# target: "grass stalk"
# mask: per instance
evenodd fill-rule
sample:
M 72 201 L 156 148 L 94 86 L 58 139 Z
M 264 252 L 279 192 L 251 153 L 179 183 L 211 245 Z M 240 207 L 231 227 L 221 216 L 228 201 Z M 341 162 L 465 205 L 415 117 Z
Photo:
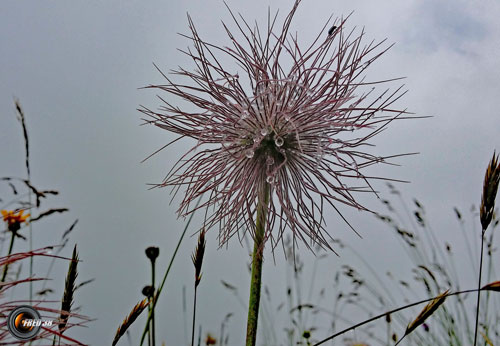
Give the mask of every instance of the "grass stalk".
M 23 131 L 23 136 L 25 144 L 25 163 L 27 175 L 27 180 L 30 185 L 31 183 L 31 177 L 29 147 L 29 138 L 25 119 L 25 115 L 23 111 L 19 100 L 15 99 L 14 101 L 18 115 L 18 119 L 21 124 Z M 29 251 L 31 252 L 33 249 L 33 241 L 31 220 L 29 220 Z M 31 304 L 33 300 L 33 284 L 30 280 L 29 285 L 29 299 Z M 30 266 L 29 270 L 30 274 L 30 277 L 33 277 L 33 257 L 30 257 Z M 28 197 L 28 202 L 31 209 L 32 206 L 32 192 L 29 188 Z
M 480 289 L 481 287 L 482 269 L 483 263 L 484 241 L 484 237 L 485 229 L 483 229 L 481 238 L 481 242 L 480 263 L 479 269 L 478 284 L 477 299 L 476 314 L 475 327 L 474 342 L 474 346 L 478 345 L 477 344 L 477 338 L 479 322 L 479 318 L 480 300 L 481 293 Z
M 206 244 L 205 235 L 205 230 L 203 229 L 200 233 L 198 238 L 198 242 L 195 251 L 192 255 L 192 261 L 195 268 L 194 294 L 193 314 L 192 329 L 191 346 L 194 346 L 194 340 L 196 317 L 197 295 L 197 289 L 201 281 L 202 273 L 201 271 Z
M 190 216 L 188 220 L 180 237 L 171 259 L 163 278 L 161 283 L 157 291 L 154 295 L 152 302 L 152 310 L 154 310 L 158 301 L 159 296 L 161 293 L 171 268 L 174 260 L 189 226 L 191 222 L 194 215 L 194 211 Z M 140 346 L 142 346 L 146 335 L 149 329 L 149 325 L 152 320 L 152 315 L 153 314 L 149 313 L 146 323 L 145 328 L 141 337 Z M 199 205 L 201 201 L 201 196 L 198 200 L 194 210 L 196 210 Z
M 265 239 L 265 229 L 267 221 L 267 211 L 270 195 L 269 186 L 266 182 L 259 197 L 257 208 L 256 225 L 253 254 L 252 255 L 252 266 L 249 303 L 248 312 L 246 346 L 255 346 L 256 342 L 259 309 L 261 288 L 263 254 Z
M 192 328 L 191 342 L 191 346 L 194 346 L 195 328 L 196 313 L 197 295 L 197 286 L 195 286 L 194 293 L 193 313 Z
M 481 240 L 480 267 L 479 269 L 478 290 L 481 286 L 482 264 L 483 263 L 484 243 L 485 233 L 492 219 L 494 212 L 496 193 L 497 195 L 498 188 L 500 181 L 500 165 L 498 159 L 498 155 L 494 152 L 486 170 L 483 186 L 483 191 L 481 199 L 480 215 L 480 219 L 482 227 Z M 476 313 L 475 333 L 474 340 L 474 346 L 477 346 L 477 338 L 479 322 L 480 296 L 480 291 L 478 291 Z

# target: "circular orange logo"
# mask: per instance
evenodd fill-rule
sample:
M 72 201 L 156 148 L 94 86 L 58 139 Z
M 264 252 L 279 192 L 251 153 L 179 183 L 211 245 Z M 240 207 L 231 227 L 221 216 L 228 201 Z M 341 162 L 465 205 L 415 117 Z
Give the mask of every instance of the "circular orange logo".
M 30 306 L 24 305 L 26 306 L 20 306 L 15 309 L 11 311 L 7 319 L 7 326 L 10 333 L 15 337 L 22 340 L 29 340 L 35 337 L 38 333 L 40 329 L 41 323 L 40 315 L 37 310 Z

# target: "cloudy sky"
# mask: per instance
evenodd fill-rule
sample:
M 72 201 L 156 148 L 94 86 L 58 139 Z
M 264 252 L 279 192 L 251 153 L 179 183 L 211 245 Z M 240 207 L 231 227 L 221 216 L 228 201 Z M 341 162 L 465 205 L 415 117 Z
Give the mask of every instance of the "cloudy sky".
M 77 217 L 80 221 L 71 238 L 78 245 L 81 260 L 79 279 L 97 278 L 95 282 L 78 291 L 75 300 L 82 313 L 97 319 L 86 328 L 75 328 L 70 335 L 90 344 L 110 343 L 121 320 L 141 298 L 140 291 L 151 275 L 143 249 L 151 245 L 160 246 L 159 271 L 163 273 L 185 223 L 175 217 L 177 199 L 170 205 L 169 189 L 148 191 L 146 183 L 159 182 L 178 157 L 178 152 L 166 150 L 144 163 L 142 159 L 175 137 L 157 128 L 141 126 L 141 115 L 136 109 L 142 104 L 153 108 L 159 105 L 154 93 L 139 87 L 162 82 L 162 77 L 153 66 L 155 62 L 162 70 L 191 65 L 177 49 L 186 48 L 189 42 L 178 35 L 188 31 L 186 13 L 190 13 L 203 39 L 220 44 L 227 42 L 220 20 L 230 23 L 231 19 L 222 1 L 15 1 L 5 0 L 0 3 L 0 146 L 2 153 L 0 176 L 23 176 L 23 142 L 13 103 L 14 97 L 19 98 L 26 114 L 31 143 L 32 182 L 38 187 L 58 189 L 62 194 L 52 204 L 71 208 L 69 214 L 35 228 L 35 246 L 56 244 L 62 231 Z M 409 91 L 397 105 L 429 119 L 395 122 L 374 141 L 381 154 L 416 152 L 421 154 L 395 159 L 400 167 L 383 166 L 375 168 L 370 172 L 412 182 L 397 186 L 407 197 L 416 197 L 425 204 L 428 215 L 441 239 L 453 238 L 454 229 L 450 225 L 454 206 L 467 210 L 471 204 L 479 202 L 484 169 L 494 150 L 500 150 L 498 101 L 500 93 L 500 3 L 492 0 L 478 1 L 319 1 L 303 0 L 291 28 L 305 44 L 310 42 L 330 16 L 345 16 L 352 12 L 347 27 L 366 28 L 366 41 L 387 39 L 387 44 L 396 44 L 366 72 L 372 79 L 407 77 L 403 82 Z M 204 330 L 217 334 L 225 314 L 232 312 L 230 341 L 240 345 L 245 325 L 245 312 L 233 294 L 221 286 L 221 279 L 235 285 L 246 303 L 249 278 L 246 269 L 249 258 L 247 248 L 233 240 L 227 249 L 218 249 L 214 231 L 209 235 L 199 299 L 199 318 Z M 159 301 L 159 339 L 170 345 L 184 345 L 184 316 L 182 310 L 182 289 L 186 286 L 189 312 L 191 307 L 193 271 L 190 258 L 196 239 L 189 236 L 182 245 L 164 294 Z M 395 263 L 391 258 L 392 238 L 371 215 L 345 210 L 364 239 L 359 239 L 334 215 L 328 220 L 334 236 L 346 240 L 382 272 Z M 250 2 L 228 1 L 229 6 L 249 20 L 265 20 L 268 6 L 274 11 L 280 9 L 280 20 L 289 11 L 293 2 L 255 0 Z M 285 297 L 283 255 L 277 254 L 275 264 L 268 253 L 263 278 L 273 292 L 276 305 Z M 59 294 L 62 289 L 66 264 L 57 268 L 53 284 Z M 322 270 L 326 273 L 348 258 L 329 256 Z M 370 209 L 382 210 L 381 203 L 372 197 L 363 201 Z M 317 287 L 329 285 L 330 277 L 326 274 L 318 277 Z M 135 326 L 132 330 L 133 345 L 142 328 Z M 384 194 L 389 192 L 381 182 L 376 188 Z M 313 260 L 310 254 L 304 253 L 307 262 Z M 19 252 L 26 245 L 18 242 Z

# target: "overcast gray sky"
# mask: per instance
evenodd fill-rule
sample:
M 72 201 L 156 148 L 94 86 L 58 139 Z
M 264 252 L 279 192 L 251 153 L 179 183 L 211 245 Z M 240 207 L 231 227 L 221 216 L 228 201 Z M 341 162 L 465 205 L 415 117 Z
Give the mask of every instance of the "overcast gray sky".
M 137 88 L 163 81 L 152 63 L 165 70 L 191 64 L 176 48 L 186 48 L 189 42 L 176 34 L 187 32 L 186 12 L 190 13 L 204 39 L 221 44 L 227 42 L 220 20 L 232 21 L 222 1 L 5 1 L 0 2 L 0 120 L 1 176 L 24 174 L 22 133 L 15 118 L 13 97 L 19 97 L 26 114 L 31 143 L 32 175 L 35 186 L 58 189 L 62 194 L 54 203 L 71 208 L 71 213 L 35 228 L 35 244 L 41 246 L 56 243 L 64 229 L 77 217 L 80 221 L 70 240 L 78 244 L 81 260 L 79 279 L 97 278 L 94 283 L 79 290 L 75 299 L 84 314 L 98 319 L 86 328 L 75 328 L 68 334 L 92 345 L 110 344 L 119 323 L 141 297 L 140 290 L 149 279 L 149 268 L 143 249 L 150 245 L 160 246 L 159 271 L 163 272 L 182 230 L 183 222 L 175 217 L 176 201 L 169 207 L 169 189 L 147 191 L 146 183 L 159 182 L 178 157 L 176 151 L 166 150 L 144 163 L 139 162 L 174 137 L 164 131 L 151 127 L 140 127 L 139 105 L 158 106 L 154 93 Z M 304 1 L 297 12 L 292 28 L 305 43 L 311 40 L 331 14 L 341 16 L 354 12 L 346 26 L 366 29 L 366 42 L 384 39 L 396 45 L 366 72 L 371 79 L 407 76 L 403 82 L 409 92 L 397 105 L 430 119 L 397 122 L 373 141 L 382 154 L 421 152 L 416 156 L 395 159 L 402 167 L 383 166 L 372 170 L 379 175 L 412 181 L 397 186 L 405 195 L 422 200 L 442 239 L 452 238 L 453 227 L 449 226 L 454 206 L 466 209 L 479 201 L 485 167 L 494 149 L 500 150 L 498 101 L 500 93 L 500 3 L 496 1 L 368 1 Z M 245 269 L 249 258 L 246 249 L 233 240 L 227 249 L 218 250 L 214 231 L 209 235 L 200 291 L 198 320 L 205 330 L 217 334 L 224 316 L 229 312 L 236 313 L 230 322 L 230 344 L 242 344 L 246 314 L 231 293 L 223 289 L 220 280 L 235 284 L 246 304 L 249 278 Z M 197 239 L 190 237 L 183 244 L 159 305 L 159 339 L 170 345 L 184 345 L 182 305 L 182 286 L 187 286 L 190 317 L 193 273 L 190 256 Z M 392 241 L 373 216 L 347 210 L 346 215 L 364 238 L 359 240 L 335 215 L 328 220 L 334 236 L 347 240 L 383 273 L 393 262 L 389 248 Z M 280 8 L 281 20 L 289 10 L 293 1 L 228 1 L 229 6 L 249 19 L 265 20 L 268 5 L 273 11 Z M 270 286 L 277 302 L 284 299 L 283 255 L 277 253 L 275 265 L 267 253 L 263 281 Z M 53 286 L 62 292 L 65 264 L 58 267 Z M 327 273 L 341 261 L 330 255 L 323 270 Z M 382 210 L 380 203 L 374 197 L 365 199 L 369 209 Z M 143 329 L 140 322 L 132 331 L 133 345 Z M 325 274 L 315 286 L 327 285 L 331 278 Z M 388 195 L 385 184 L 381 183 L 375 188 Z

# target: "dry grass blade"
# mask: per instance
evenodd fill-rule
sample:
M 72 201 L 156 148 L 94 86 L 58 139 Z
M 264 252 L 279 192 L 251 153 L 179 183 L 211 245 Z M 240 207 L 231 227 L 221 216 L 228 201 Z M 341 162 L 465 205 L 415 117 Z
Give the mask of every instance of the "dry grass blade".
M 95 278 L 94 278 L 87 280 L 81 283 L 75 287 L 75 291 L 80 288 L 95 281 Z
M 78 274 L 77 269 L 78 259 L 77 246 L 75 245 L 73 252 L 72 259 L 70 263 L 65 283 L 65 287 L 62 301 L 61 306 L 61 313 L 60 317 L 59 330 L 62 332 L 66 326 L 69 315 L 71 311 L 71 307 L 73 302 L 73 298 L 75 290 L 75 282 Z
M 223 280 L 220 280 L 223 286 L 228 289 L 233 291 L 237 291 L 237 288 L 234 286 L 230 284 Z
M 483 192 L 481 200 L 480 214 L 480 218 L 483 230 L 486 230 L 491 221 L 493 214 L 496 196 L 500 180 L 500 164 L 498 160 L 498 156 L 494 152 L 493 156 L 487 168 L 485 175 L 483 188 Z
M 482 332 L 480 332 L 482 337 L 483 337 L 484 341 L 487 344 L 485 345 L 492 346 L 496 346 L 494 345 L 493 344 L 493 343 L 487 335 Z
M 485 333 L 481 332 L 479 333 L 483 336 L 485 343 L 489 346 L 494 346 L 494 345 L 490 339 L 489 339 Z
M 409 334 L 413 331 L 419 326 L 429 317 L 436 311 L 439 306 L 443 304 L 445 300 L 448 295 L 449 290 L 447 290 L 441 294 L 427 304 L 414 321 L 409 324 L 407 328 L 403 337 Z
M 19 118 L 18 118 L 22 126 L 23 130 L 23 134 L 25 142 L 26 158 L 26 166 L 28 177 L 28 181 L 30 176 L 29 154 L 29 142 L 27 130 L 24 113 L 21 107 L 19 100 L 14 100 L 16 108 Z
M 3 294 L 6 290 L 15 286 L 22 283 L 29 282 L 37 281 L 48 280 L 44 278 L 26 278 L 28 279 L 24 279 L 13 281 L 12 281 L 5 283 L 0 283 L 0 294 Z
M 23 183 L 35 194 L 36 200 L 36 208 L 40 207 L 41 199 L 42 198 L 46 198 L 47 196 L 45 195 L 58 195 L 58 191 L 52 190 L 50 190 L 40 191 L 33 186 L 30 182 L 29 180 L 22 180 Z
M 76 219 L 72 225 L 63 233 L 62 238 L 63 240 L 67 238 L 67 237 L 72 231 L 78 222 L 78 219 Z
M 18 253 L 17 253 L 2 257 L 0 257 L 0 267 L 4 266 L 11 263 L 35 256 L 44 256 L 51 257 L 55 258 L 68 259 L 68 258 L 52 255 L 48 253 L 54 248 L 51 246 L 47 246 L 49 247 L 41 248 L 36 250 Z
M 500 281 L 494 281 L 496 282 L 492 282 L 482 287 L 481 290 L 493 291 L 500 292 Z
M 198 285 L 201 280 L 201 271 L 206 244 L 205 235 L 205 230 L 202 230 L 199 235 L 198 240 L 197 246 L 194 253 L 192 255 L 192 261 L 195 267 L 195 286 L 199 286 Z
M 145 299 L 135 305 L 130 314 L 126 317 L 122 323 L 118 328 L 111 346 L 115 346 L 116 344 L 126 331 L 148 305 L 148 299 Z
M 54 213 L 61 213 L 66 212 L 70 209 L 64 208 L 52 208 L 54 209 L 50 209 L 42 213 L 36 217 L 31 219 L 31 222 L 36 221 L 42 218 L 50 215 Z

